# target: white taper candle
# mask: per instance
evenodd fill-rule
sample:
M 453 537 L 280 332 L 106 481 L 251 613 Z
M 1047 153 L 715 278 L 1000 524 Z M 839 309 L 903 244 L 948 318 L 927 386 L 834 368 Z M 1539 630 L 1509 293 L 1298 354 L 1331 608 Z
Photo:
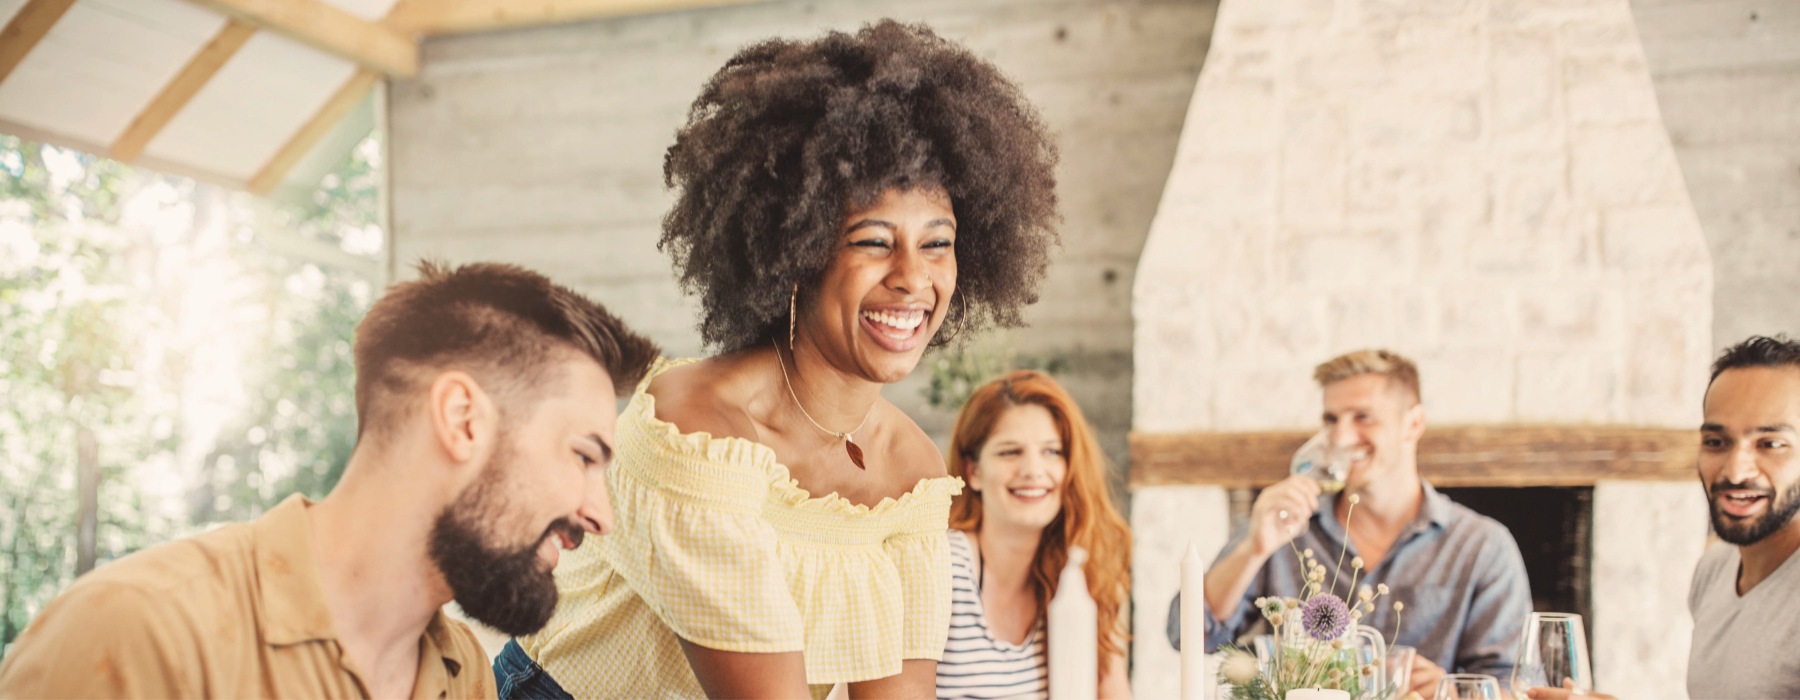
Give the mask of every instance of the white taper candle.
M 1205 566 L 1196 545 L 1191 542 L 1181 563 L 1180 600 L 1181 609 L 1180 624 L 1181 700 L 1205 700 L 1209 683 L 1206 667 L 1206 643 L 1204 586 Z
M 1048 614 L 1049 691 L 1051 700 L 1090 700 L 1097 697 L 1097 655 L 1098 633 L 1097 612 L 1082 569 L 1088 554 L 1080 547 L 1071 547 L 1068 561 L 1061 573 L 1057 591 L 1049 605 Z

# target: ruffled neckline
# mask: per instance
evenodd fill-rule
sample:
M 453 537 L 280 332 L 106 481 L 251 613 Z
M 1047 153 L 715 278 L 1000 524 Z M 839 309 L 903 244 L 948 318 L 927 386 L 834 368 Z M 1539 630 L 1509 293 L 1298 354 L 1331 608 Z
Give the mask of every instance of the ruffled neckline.
M 780 502 L 796 510 L 843 516 L 874 517 L 906 510 L 913 501 L 940 498 L 946 500 L 962 492 L 964 480 L 950 475 L 917 480 L 913 488 L 897 497 L 887 496 L 873 506 L 855 503 L 835 492 L 815 497 L 793 478 L 787 466 L 778 461 L 773 448 L 750 439 L 734 436 L 713 436 L 707 431 L 682 432 L 677 425 L 656 417 L 656 398 L 647 391 L 652 380 L 668 370 L 700 361 L 700 358 L 658 359 L 634 391 L 632 404 L 638 406 L 639 420 L 673 444 L 683 445 L 695 454 L 704 454 L 712 461 L 747 462 L 763 468 Z

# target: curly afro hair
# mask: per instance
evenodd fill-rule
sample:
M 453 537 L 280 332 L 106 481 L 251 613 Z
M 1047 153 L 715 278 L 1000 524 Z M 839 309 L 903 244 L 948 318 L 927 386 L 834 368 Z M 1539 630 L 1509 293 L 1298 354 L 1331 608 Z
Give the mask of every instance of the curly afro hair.
M 837 244 L 837 228 L 851 210 L 871 205 L 886 190 L 938 186 L 948 193 L 958 224 L 956 250 L 959 300 L 951 305 L 943 326 L 959 337 L 989 325 L 1019 327 L 1023 307 L 1034 302 L 1058 236 L 1054 170 L 1058 153 L 1047 129 L 1019 89 L 993 65 L 922 26 L 882 20 L 851 35 L 837 31 L 810 42 L 771 39 L 742 49 L 706 84 L 665 157 L 665 184 L 678 190 L 677 202 L 664 220 L 659 248 L 671 254 L 684 291 L 702 298 L 701 337 L 706 344 L 730 353 L 784 333 L 792 289 L 810 292 L 822 276 Z

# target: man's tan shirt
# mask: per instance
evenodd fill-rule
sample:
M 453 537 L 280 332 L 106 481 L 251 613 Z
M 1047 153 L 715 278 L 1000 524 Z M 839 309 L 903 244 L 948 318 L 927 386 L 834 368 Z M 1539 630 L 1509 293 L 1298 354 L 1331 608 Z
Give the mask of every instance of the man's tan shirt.
M 48 605 L 31 623 L 0 667 L 0 698 L 165 698 L 188 697 L 251 698 L 365 698 L 369 689 L 338 641 L 313 554 L 304 498 L 291 496 L 254 523 L 236 524 L 129 556 L 86 575 Z M 420 663 L 412 697 L 427 700 L 496 697 L 485 653 L 469 629 L 438 612 L 420 639 Z

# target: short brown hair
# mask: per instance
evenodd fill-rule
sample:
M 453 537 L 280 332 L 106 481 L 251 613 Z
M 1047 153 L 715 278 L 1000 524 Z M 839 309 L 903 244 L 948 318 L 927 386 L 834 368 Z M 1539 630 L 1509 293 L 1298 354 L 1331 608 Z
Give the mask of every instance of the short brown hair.
M 552 366 L 563 352 L 580 352 L 597 361 L 608 373 L 619 395 L 625 395 L 640 381 L 659 351 L 653 343 L 629 329 L 604 307 L 538 273 L 511 264 L 480 263 L 451 267 L 430 260 L 419 262 L 420 279 L 395 285 L 378 299 L 356 329 L 354 348 L 356 374 L 355 397 L 359 436 L 388 426 L 405 411 L 392 397 L 414 389 L 424 370 L 457 368 L 470 373 L 494 397 L 505 419 L 510 401 L 552 379 Z
M 1416 404 L 1421 400 L 1420 382 L 1417 367 L 1412 361 L 1394 352 L 1383 349 L 1364 349 L 1343 354 L 1317 366 L 1314 372 L 1314 378 L 1321 387 L 1339 381 L 1366 374 L 1377 374 L 1386 377 L 1391 384 L 1405 390 Z

